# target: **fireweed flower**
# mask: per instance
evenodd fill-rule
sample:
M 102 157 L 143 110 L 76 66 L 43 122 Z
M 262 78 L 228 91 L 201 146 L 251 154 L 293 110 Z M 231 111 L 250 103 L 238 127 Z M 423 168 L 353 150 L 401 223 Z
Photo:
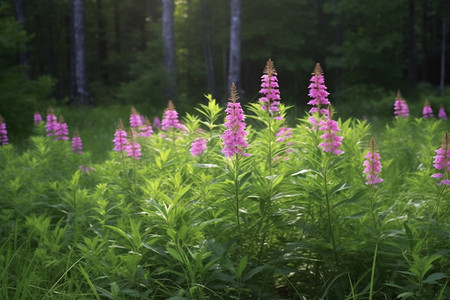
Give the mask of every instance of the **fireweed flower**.
M 64 121 L 63 117 L 61 116 L 60 116 L 57 129 L 54 133 L 55 137 L 55 140 L 67 140 L 69 139 L 68 134 L 69 134 L 67 125 Z
M 225 121 L 224 125 L 227 129 L 223 132 L 225 133 L 220 137 L 224 140 L 222 144 L 224 146 L 221 151 L 227 157 L 231 157 L 235 154 L 240 154 L 246 156 L 250 155 L 243 151 L 248 147 L 246 136 L 249 133 L 245 131 L 246 125 L 244 121 L 245 117 L 243 111 L 239 102 L 236 102 L 238 98 L 235 84 L 233 82 L 231 89 L 231 93 L 230 100 L 227 105 Z
M 49 107 L 47 114 L 46 121 L 46 128 L 47 136 L 51 136 L 55 134 L 59 127 L 59 122 L 58 124 L 57 118 L 54 114 L 52 107 Z
M 377 184 L 382 182 L 383 180 L 384 179 L 378 177 L 379 173 L 380 173 L 382 168 L 380 160 L 380 156 L 378 152 L 376 152 L 375 147 L 375 142 L 374 138 L 372 138 L 371 143 L 371 148 L 368 152 L 365 157 L 366 160 L 364 161 L 363 165 L 365 168 L 363 172 L 366 176 L 366 180 L 365 184 L 368 185 L 372 185 L 375 189 L 379 187 Z
M 203 138 L 197 138 L 191 143 L 191 147 L 190 151 L 191 155 L 195 157 L 198 156 L 204 152 L 207 148 L 206 143 L 207 145 L 207 140 Z
M 161 128 L 161 122 L 160 120 L 156 115 L 153 120 L 153 128 L 158 129 L 156 128 Z
M 76 127 L 74 135 L 72 139 L 72 149 L 70 150 L 77 152 L 78 154 L 82 154 L 82 143 L 81 139 L 79 135 L 78 129 Z
M 114 141 L 114 146 L 113 150 L 116 151 L 124 151 L 125 149 L 125 145 L 128 143 L 127 138 L 127 134 L 125 130 L 124 129 L 122 121 L 119 118 L 118 126 L 114 135 L 113 143 Z
M 292 137 L 292 128 L 285 127 L 281 127 L 277 133 L 276 136 L 277 137 L 276 141 L 278 142 L 282 142 Z
M 268 110 L 272 117 L 274 113 L 279 111 L 278 107 L 280 103 L 280 94 L 276 70 L 275 70 L 273 62 L 269 59 L 264 69 L 264 73 L 261 77 L 261 88 L 259 92 L 263 96 L 259 100 L 261 103 L 261 109 Z M 278 119 L 282 117 L 274 117 Z
M 0 145 L 5 145 L 9 144 L 9 141 L 7 135 L 6 123 L 4 122 L 2 117 L 0 115 Z
M 430 176 L 437 179 L 442 179 L 437 185 L 439 186 L 443 184 L 450 185 L 449 173 L 450 171 L 450 143 L 447 131 L 444 135 L 442 144 L 441 148 L 435 150 L 436 154 L 434 157 L 434 167 L 440 172 L 432 175 Z
M 342 141 L 343 137 L 336 134 L 340 131 L 337 122 L 331 119 L 332 116 L 331 105 L 329 105 L 328 112 L 327 116 L 330 118 L 323 119 L 319 122 L 318 129 L 325 132 L 320 137 L 325 141 L 321 143 L 320 142 L 319 147 L 325 152 L 330 152 L 336 155 L 342 154 L 344 151 L 337 149 L 342 145 Z
M 400 91 L 398 91 L 397 94 L 394 104 L 394 114 L 396 117 L 397 119 L 400 115 L 400 117 L 404 118 L 409 116 L 409 110 L 408 106 L 406 102 L 402 97 L 400 93 Z
M 327 87 L 325 86 L 323 72 L 321 67 L 319 63 L 317 63 L 310 79 L 309 92 L 308 97 L 314 98 L 307 103 L 313 106 L 308 113 L 312 114 L 317 113 L 324 115 L 325 119 L 329 119 L 327 107 L 330 103 L 327 97 L 328 97 Z M 309 122 L 313 125 L 314 130 L 317 127 L 320 121 L 316 117 L 312 116 L 309 118 Z
M 130 130 L 130 141 L 126 144 L 124 148 L 127 153 L 127 156 L 133 157 L 135 159 L 140 159 L 141 155 L 140 149 L 140 145 L 139 143 L 135 141 L 132 130 Z
M 133 106 L 131 109 L 130 122 L 130 126 L 133 127 L 138 127 L 143 125 L 143 123 L 140 115 Z
M 138 134 L 142 137 L 152 137 L 153 130 L 151 125 L 147 117 L 145 117 L 144 126 L 140 128 L 139 129 L 140 133 Z
M 40 123 L 41 121 L 42 123 L 42 117 L 38 111 L 37 110 L 34 114 L 34 123 L 35 125 Z
M 180 124 L 178 118 L 178 114 L 172 102 L 173 101 L 169 101 L 168 106 L 165 112 L 164 113 L 163 119 L 161 125 L 162 130 L 166 131 L 170 128 L 172 127 L 178 129 L 185 129 L 183 125 Z
M 426 118 L 432 118 L 434 115 L 429 103 L 430 102 L 426 99 L 423 109 L 423 117 Z
M 438 115 L 439 118 L 443 120 L 447 120 L 447 117 L 444 107 L 441 105 Z

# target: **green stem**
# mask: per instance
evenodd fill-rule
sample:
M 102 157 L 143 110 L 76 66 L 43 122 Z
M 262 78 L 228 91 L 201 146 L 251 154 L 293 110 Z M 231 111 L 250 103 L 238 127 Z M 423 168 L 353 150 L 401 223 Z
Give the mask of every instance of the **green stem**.
M 376 233 L 377 239 L 379 238 L 379 232 L 377 220 L 375 215 L 375 211 L 374 206 L 375 205 L 374 200 L 374 191 L 371 187 L 370 192 L 369 198 L 370 200 L 370 208 L 371 212 L 372 220 L 374 224 L 374 229 Z
M 373 259 L 371 274 L 370 288 L 369 293 L 369 300 L 372 300 L 373 296 L 374 277 L 375 271 L 376 262 L 378 247 L 379 240 L 377 236 L 377 240 L 375 249 Z
M 326 202 L 327 211 L 328 223 L 328 227 L 330 235 L 333 250 L 333 254 L 336 264 L 338 264 L 338 261 L 336 249 L 336 244 L 332 225 L 331 208 L 327 179 L 327 170 L 329 165 L 330 159 L 332 154 L 330 153 L 327 158 L 323 173 L 324 182 L 324 186 Z
M 239 189 L 240 189 L 238 177 L 239 175 L 239 155 L 235 153 L 234 158 L 235 158 L 234 163 L 234 178 L 235 192 L 236 208 L 235 213 L 236 211 L 236 217 L 239 235 L 239 239 L 241 240 L 242 238 L 240 220 L 240 215 L 239 208 L 240 204 Z

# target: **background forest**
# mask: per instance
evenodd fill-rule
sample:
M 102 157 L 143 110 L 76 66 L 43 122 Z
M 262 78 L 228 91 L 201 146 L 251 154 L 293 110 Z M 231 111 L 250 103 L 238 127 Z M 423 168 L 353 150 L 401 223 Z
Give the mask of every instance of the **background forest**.
M 261 74 L 265 61 L 270 58 L 276 63 L 284 103 L 295 105 L 295 115 L 303 115 L 308 99 L 307 94 L 308 76 L 316 62 L 320 62 L 325 72 L 329 89 L 342 116 L 368 117 L 372 114 L 391 116 L 393 99 L 398 88 L 410 102 L 423 106 L 424 94 L 429 97 L 444 95 L 444 88 L 448 81 L 449 66 L 444 62 L 450 47 L 447 34 L 449 11 L 449 2 L 442 0 L 388 0 L 366 1 L 340 0 L 174 0 L 48 0 L 42 1 L 0 0 L 0 110 L 15 136 L 28 133 L 32 126 L 19 122 L 24 112 L 28 117 L 36 110 L 45 111 L 49 104 L 58 105 L 81 102 L 96 106 L 115 104 L 133 105 L 154 115 L 160 114 L 172 98 L 180 112 L 192 110 L 193 104 L 203 100 L 202 94 L 211 94 L 223 103 L 227 98 L 229 82 L 230 18 L 236 11 L 229 8 L 237 3 L 240 8 L 240 68 L 238 84 L 241 99 L 245 104 L 258 98 L 259 78 L 253 74 Z M 77 97 L 74 61 L 80 49 L 75 47 L 74 38 L 77 29 L 73 11 L 78 4 L 85 23 L 81 31 L 84 35 L 86 99 L 82 101 Z M 174 83 L 170 83 L 164 59 L 164 38 L 162 22 L 163 4 L 173 5 Z M 431 105 L 438 106 L 446 101 L 442 98 L 437 101 Z

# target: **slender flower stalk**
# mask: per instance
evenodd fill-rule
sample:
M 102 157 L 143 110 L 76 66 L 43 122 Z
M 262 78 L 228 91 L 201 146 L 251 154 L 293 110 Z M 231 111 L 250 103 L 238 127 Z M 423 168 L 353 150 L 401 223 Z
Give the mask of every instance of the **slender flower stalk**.
M 434 117 L 434 115 L 430 105 L 428 99 L 426 99 L 425 102 L 423 109 L 423 117 L 426 118 L 430 118 Z
M 446 185 L 450 185 L 450 180 L 449 176 L 450 172 L 450 142 L 449 137 L 446 131 L 443 138 L 442 145 L 439 149 L 435 150 L 436 154 L 434 157 L 434 166 L 439 172 L 432 175 L 432 177 L 441 180 L 441 181 L 436 184 L 439 186 L 443 184 Z
M 143 127 L 139 128 L 140 133 L 138 134 L 142 137 L 152 137 L 153 130 L 151 125 L 147 117 L 145 117 L 145 119 Z
M 337 132 L 342 131 L 338 127 L 338 123 L 331 119 L 332 113 L 331 105 L 329 105 L 327 110 L 329 110 L 327 114 L 328 118 L 321 120 L 319 124 L 319 129 L 325 133 L 320 136 L 324 141 L 318 145 L 325 152 L 329 152 L 333 154 L 338 155 L 344 152 L 338 148 L 342 145 L 343 136 L 337 136 Z
M 130 128 L 130 141 L 125 146 L 125 151 L 127 152 L 127 156 L 133 157 L 135 159 L 139 159 L 141 158 L 140 145 L 139 143 L 135 141 L 133 132 Z
M 273 116 L 275 111 L 276 112 L 280 111 L 278 107 L 280 103 L 280 94 L 278 82 L 277 75 L 273 62 L 269 59 L 266 64 L 264 71 L 264 73 L 261 77 L 261 88 L 259 92 L 262 96 L 259 100 L 261 103 L 261 109 L 269 111 L 270 115 Z M 281 117 L 277 116 L 276 119 L 281 119 Z
M 72 139 L 72 149 L 70 150 L 77 152 L 78 154 L 82 154 L 82 142 L 80 137 L 79 134 L 78 128 L 76 128 L 75 131 L 74 135 Z
M 396 117 L 396 118 L 400 117 L 404 118 L 409 116 L 409 110 L 408 106 L 406 102 L 402 97 L 400 93 L 398 90 L 394 104 L 394 114 Z
M 241 155 L 248 156 L 249 154 L 245 153 L 245 150 L 248 146 L 246 135 L 249 133 L 245 131 L 246 125 L 244 121 L 245 117 L 243 111 L 239 102 L 237 102 L 238 98 L 235 84 L 233 82 L 231 89 L 231 93 L 230 100 L 227 105 L 225 121 L 226 121 L 224 125 L 227 128 L 224 133 L 221 137 L 223 140 L 222 146 L 223 145 L 222 153 L 227 157 L 231 157 L 235 154 L 239 154 Z
M 197 138 L 191 143 L 191 147 L 190 151 L 191 155 L 195 157 L 201 155 L 207 148 L 206 143 L 207 145 L 207 140 L 203 138 Z
M 373 186 L 376 190 L 378 187 L 377 183 L 382 183 L 383 179 L 378 177 L 379 173 L 380 173 L 382 168 L 380 160 L 380 156 L 378 152 L 376 152 L 375 145 L 375 141 L 373 137 L 371 140 L 371 146 L 370 151 L 366 154 L 365 159 L 366 159 L 363 164 L 365 168 L 363 172 L 366 176 L 366 180 L 365 184 L 371 186 Z
M 38 111 L 37 110 L 34 114 L 34 124 L 36 125 L 42 122 L 42 117 Z
M 55 138 L 55 140 L 67 140 L 69 139 L 68 135 L 69 133 L 67 123 L 65 123 L 63 118 L 61 115 L 59 118 L 58 127 L 56 131 L 54 132 Z
M 118 152 L 120 151 L 121 152 L 125 150 L 125 145 L 128 143 L 127 138 L 127 134 L 125 130 L 124 129 L 122 121 L 119 118 L 118 126 L 114 135 L 113 143 L 114 141 L 114 146 L 113 150 Z
M 7 134 L 6 124 L 3 120 L 2 116 L 0 114 L 0 145 L 5 145 L 9 144 L 9 142 Z
M 168 106 L 164 114 L 162 122 L 161 121 L 161 126 L 162 130 L 167 131 L 169 128 L 182 129 L 184 130 L 185 128 L 181 123 L 180 125 L 178 118 L 178 114 L 172 102 L 173 101 L 169 101 Z
M 323 115 L 325 119 L 329 119 L 329 111 L 327 107 L 330 103 L 327 97 L 329 94 L 325 85 L 325 83 L 322 68 L 318 62 L 315 67 L 314 71 L 310 80 L 309 91 L 309 95 L 312 99 L 307 104 L 313 106 L 308 113 L 312 114 L 319 113 L 318 119 L 316 116 L 312 116 L 307 120 L 310 122 L 314 129 L 316 129 L 320 122 L 321 115 Z
M 59 128 L 59 124 L 52 108 L 53 107 L 49 107 L 48 110 L 46 120 L 46 128 L 47 136 L 53 136 L 58 129 Z
M 445 110 L 443 106 L 441 105 L 438 115 L 439 119 L 446 120 L 447 120 L 447 115 Z
M 131 108 L 130 122 L 130 126 L 133 127 L 138 127 L 143 125 L 142 119 L 140 114 L 138 113 L 134 107 Z

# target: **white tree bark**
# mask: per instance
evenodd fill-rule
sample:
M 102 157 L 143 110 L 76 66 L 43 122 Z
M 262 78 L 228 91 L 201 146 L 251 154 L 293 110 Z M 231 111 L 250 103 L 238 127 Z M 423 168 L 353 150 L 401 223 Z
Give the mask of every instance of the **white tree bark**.
M 230 43 L 229 62 L 228 85 L 228 92 L 231 88 L 232 83 L 235 83 L 237 87 L 238 93 L 241 94 L 240 80 L 241 66 L 241 0 L 231 0 L 230 4 Z

